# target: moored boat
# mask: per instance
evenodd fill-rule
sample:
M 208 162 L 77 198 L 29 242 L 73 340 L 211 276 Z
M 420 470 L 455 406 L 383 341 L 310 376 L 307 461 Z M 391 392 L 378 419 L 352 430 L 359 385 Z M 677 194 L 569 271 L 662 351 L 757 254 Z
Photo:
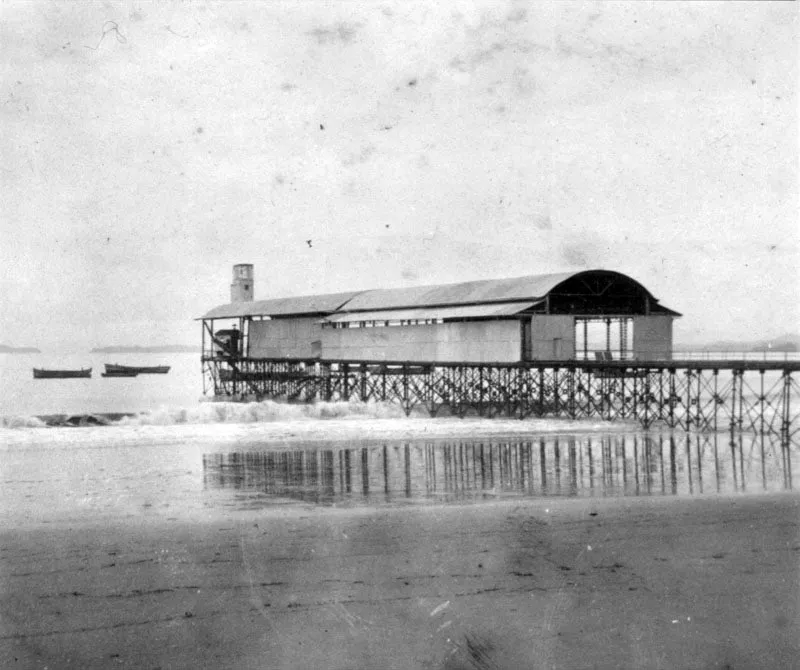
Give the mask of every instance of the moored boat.
M 105 364 L 106 373 L 133 372 L 136 374 L 165 374 L 169 372 L 171 366 L 128 366 L 116 364 Z
M 57 370 L 41 369 L 33 368 L 33 375 L 34 379 L 55 379 L 78 378 L 91 378 L 92 368 L 84 368 L 77 370 Z
M 137 377 L 139 373 L 135 370 L 108 370 L 100 375 L 103 377 L 120 377 L 124 378 Z

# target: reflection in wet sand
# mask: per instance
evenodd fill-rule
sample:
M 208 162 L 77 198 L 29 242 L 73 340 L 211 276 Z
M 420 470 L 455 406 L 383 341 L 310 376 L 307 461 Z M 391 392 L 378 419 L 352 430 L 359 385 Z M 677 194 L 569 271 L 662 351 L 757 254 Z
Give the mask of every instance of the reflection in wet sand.
M 792 488 L 791 461 L 786 449 L 762 436 L 730 438 L 718 435 L 668 433 L 595 436 L 564 436 L 525 440 L 384 443 L 368 446 L 289 449 L 255 447 L 243 452 L 205 454 L 202 462 L 205 489 L 230 489 L 248 496 L 248 504 L 257 506 L 275 504 L 281 499 L 328 505 L 341 504 L 430 503 L 494 499 L 498 497 L 684 495 L 760 490 L 787 490 Z

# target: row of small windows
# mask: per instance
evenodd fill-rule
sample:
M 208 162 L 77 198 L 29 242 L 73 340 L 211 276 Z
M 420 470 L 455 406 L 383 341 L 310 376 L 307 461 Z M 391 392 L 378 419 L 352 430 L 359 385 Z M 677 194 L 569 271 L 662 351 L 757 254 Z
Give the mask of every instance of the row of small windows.
M 323 323 L 323 328 L 343 329 L 350 328 L 397 327 L 395 326 L 429 325 L 442 324 L 444 319 L 411 319 L 407 320 L 389 320 L 383 321 L 371 320 L 363 321 Z

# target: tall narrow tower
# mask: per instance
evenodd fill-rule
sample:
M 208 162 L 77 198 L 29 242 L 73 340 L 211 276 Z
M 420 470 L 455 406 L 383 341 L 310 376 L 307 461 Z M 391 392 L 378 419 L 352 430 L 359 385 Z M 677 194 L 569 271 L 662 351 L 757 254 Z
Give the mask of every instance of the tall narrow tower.
M 253 301 L 254 297 L 253 282 L 253 264 L 238 264 L 233 266 L 233 281 L 231 285 L 231 302 L 248 302 Z

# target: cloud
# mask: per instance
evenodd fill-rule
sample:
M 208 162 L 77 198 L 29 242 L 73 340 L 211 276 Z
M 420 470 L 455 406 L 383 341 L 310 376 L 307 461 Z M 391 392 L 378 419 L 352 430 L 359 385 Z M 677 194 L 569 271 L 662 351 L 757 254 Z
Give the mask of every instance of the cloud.
M 553 224 L 551 218 L 549 214 L 541 214 L 533 217 L 533 223 L 536 228 L 540 230 L 547 231 L 552 230 Z
M 308 34 L 314 37 L 320 45 L 338 43 L 348 44 L 354 41 L 356 35 L 358 30 L 362 24 L 341 22 L 329 27 L 318 27 L 308 32 Z
M 561 258 L 569 265 L 574 267 L 587 268 L 593 265 L 599 265 L 596 263 L 592 263 L 591 258 L 595 255 L 591 244 L 586 242 L 569 242 L 561 245 L 559 250 Z
M 518 23 L 523 22 L 527 19 L 528 14 L 527 9 L 521 7 L 512 11 L 507 17 L 507 21 L 514 23 Z
M 342 163 L 344 166 L 351 167 L 360 164 L 366 163 L 376 151 L 375 147 L 371 145 L 367 145 L 361 149 L 361 151 L 355 154 L 352 154 L 343 160 Z

